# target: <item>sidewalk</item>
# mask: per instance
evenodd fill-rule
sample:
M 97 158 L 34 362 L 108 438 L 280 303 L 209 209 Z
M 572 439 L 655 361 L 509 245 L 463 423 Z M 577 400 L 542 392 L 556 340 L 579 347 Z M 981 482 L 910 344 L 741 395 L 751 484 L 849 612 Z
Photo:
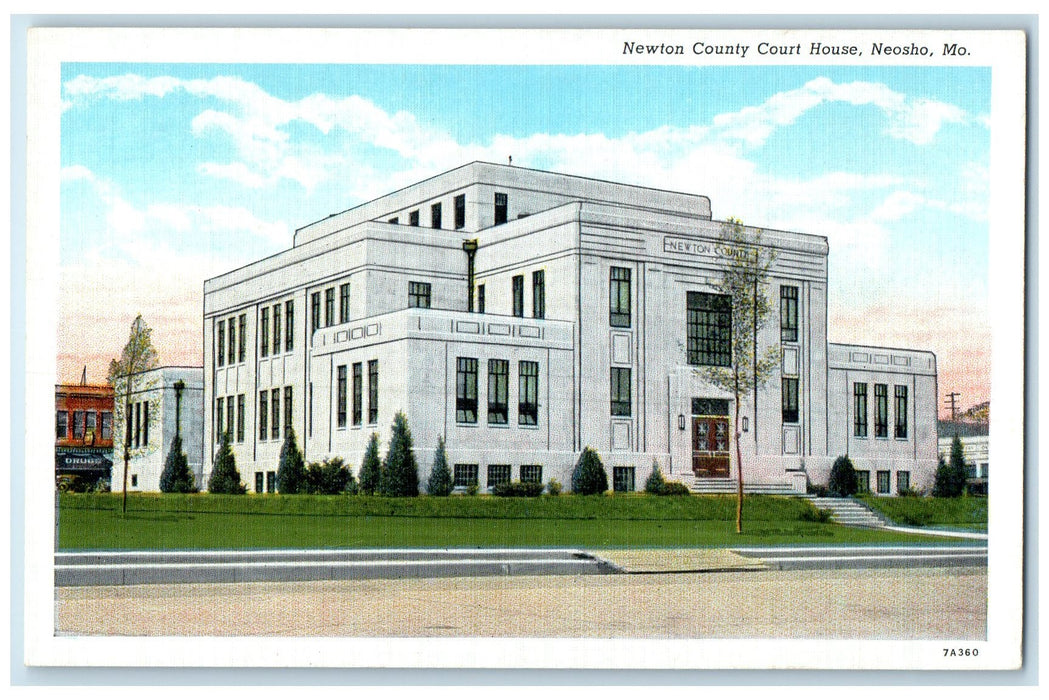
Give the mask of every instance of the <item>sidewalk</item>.
M 651 573 L 711 573 L 735 571 L 758 571 L 767 570 L 767 566 L 760 562 L 740 555 L 727 549 L 700 549 L 642 549 L 586 550 L 592 555 L 617 567 L 626 573 L 634 574 Z

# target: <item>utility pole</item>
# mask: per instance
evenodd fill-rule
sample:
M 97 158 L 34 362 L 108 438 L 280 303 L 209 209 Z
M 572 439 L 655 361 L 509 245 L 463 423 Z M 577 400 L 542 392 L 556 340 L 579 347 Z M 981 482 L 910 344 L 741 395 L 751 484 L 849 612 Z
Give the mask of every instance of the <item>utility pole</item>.
M 951 420 L 953 423 L 956 419 L 956 401 L 961 395 L 957 392 L 949 392 L 947 395 L 948 399 L 944 402 L 949 405 L 951 412 Z

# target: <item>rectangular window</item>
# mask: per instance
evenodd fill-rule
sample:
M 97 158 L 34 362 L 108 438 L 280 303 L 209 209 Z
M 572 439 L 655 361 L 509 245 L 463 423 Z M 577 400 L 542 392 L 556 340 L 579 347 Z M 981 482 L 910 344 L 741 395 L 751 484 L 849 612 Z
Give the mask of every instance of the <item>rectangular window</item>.
M 858 493 L 870 493 L 870 472 L 867 470 L 856 470 Z
M 336 399 L 337 413 L 337 427 L 341 428 L 346 427 L 347 421 L 347 365 L 341 365 L 337 367 L 337 395 Z
M 259 440 L 266 440 L 268 436 L 268 391 L 264 390 L 259 393 L 258 423 L 259 425 Z
M 631 368 L 611 367 L 611 385 L 610 389 L 611 403 L 611 416 L 632 416 L 631 387 Z
M 509 361 L 501 359 L 488 359 L 488 408 L 487 423 L 497 425 L 504 425 L 508 423 L 508 395 Z
M 910 471 L 899 471 L 897 474 L 897 493 L 900 494 L 910 489 Z
M 354 363 L 352 367 L 352 419 L 353 425 L 358 426 L 362 424 L 362 363 Z
M 131 447 L 133 442 L 133 417 L 134 415 L 133 404 L 129 403 L 127 405 L 126 418 L 125 441 L 126 447 Z
M 783 423 L 798 423 L 799 419 L 798 398 L 798 392 L 799 386 L 797 378 L 782 378 L 782 419 Z
M 879 470 L 877 473 L 877 492 L 880 494 L 888 494 L 890 491 L 890 472 L 886 470 Z
M 112 440 L 112 412 L 105 411 L 100 413 L 101 427 L 101 436 L 103 440 Z
M 409 213 L 409 222 L 410 226 L 416 226 L 416 227 L 420 225 L 420 214 L 418 210 L 414 210 Z
M 131 477 L 131 486 L 133 487 L 137 487 L 138 485 L 138 475 L 136 474 L 132 474 Z
M 255 493 L 264 493 L 264 472 L 255 472 Z
M 442 218 L 441 203 L 436 203 L 431 206 L 431 228 L 436 229 L 440 229 L 442 226 Z
M 138 410 L 140 407 L 142 410 L 142 418 L 143 418 L 141 431 L 142 435 L 141 445 L 144 446 L 148 444 L 148 403 L 140 403 L 136 405 L 136 446 L 138 446 L 139 434 L 139 428 L 138 421 L 139 417 Z
M 498 484 L 509 483 L 511 479 L 511 465 L 488 465 L 487 470 L 487 487 L 490 488 Z
M 320 292 L 315 292 L 311 294 L 311 333 L 316 331 L 320 326 Z
M 888 434 L 888 406 L 887 385 L 883 384 L 875 384 L 874 390 L 875 400 L 875 438 L 886 438 Z
M 225 431 L 224 428 L 224 417 L 225 413 L 224 408 L 224 397 L 220 397 L 216 399 L 216 442 L 220 443 Z M 137 428 L 136 431 L 136 446 L 138 446 L 138 441 Z M 137 423 L 137 416 L 136 418 L 136 425 Z
M 339 322 L 342 324 L 347 323 L 350 319 L 350 283 L 345 283 L 340 285 Z
M 369 407 L 368 420 L 369 424 L 374 424 L 378 422 L 379 404 L 379 379 L 378 360 L 370 360 L 368 363 L 369 387 Z
M 245 439 L 245 395 L 237 395 L 237 425 L 236 429 L 237 441 L 239 443 L 243 443 Z
M 624 466 L 613 466 L 613 490 L 616 492 L 631 492 L 635 491 L 635 468 Z
M 293 386 L 286 386 L 284 389 L 284 434 L 286 438 L 293 428 Z
M 519 275 L 512 278 L 512 312 L 514 317 L 524 317 L 524 280 L 523 276 Z
M 265 307 L 261 309 L 261 314 L 259 335 L 260 339 L 260 357 L 266 357 L 269 353 L 269 307 Z
M 277 304 L 273 306 L 273 335 L 272 333 L 273 342 L 272 346 L 274 355 L 280 354 L 282 334 L 281 333 L 281 304 Z
M 266 492 L 271 494 L 276 492 L 276 471 L 266 471 Z
M 687 292 L 687 351 L 689 365 L 729 367 L 731 363 L 731 302 L 729 296 L 699 292 Z
M 285 351 L 289 352 L 293 350 L 294 344 L 294 301 L 290 300 L 285 303 Z
M 68 438 L 68 411 L 58 411 L 56 414 L 56 438 L 62 440 Z
M 894 433 L 896 438 L 908 438 L 908 387 L 904 385 L 895 385 L 895 429 Z
M 454 486 L 460 488 L 466 488 L 472 485 L 478 485 L 478 464 L 455 464 L 453 470 L 453 478 Z
M 241 314 L 239 317 L 238 353 L 238 362 L 244 363 L 246 350 L 245 346 L 246 332 L 246 314 Z
M 521 483 L 542 483 L 542 465 L 521 465 Z
M 82 411 L 74 411 L 74 438 L 81 439 L 84 437 L 85 429 L 85 413 Z
M 329 288 L 325 290 L 325 328 L 334 325 L 335 293 L 335 288 Z
M 533 317 L 539 319 L 545 318 L 545 270 L 538 270 L 533 272 L 532 278 L 533 288 Z
M 88 411 L 85 415 L 86 420 L 85 429 L 85 436 L 89 435 L 93 437 L 97 436 L 97 413 L 93 411 Z
M 217 321 L 216 362 L 219 367 L 223 366 L 225 362 L 225 321 Z
M 454 196 L 454 209 L 455 229 L 458 230 L 465 227 L 466 211 L 464 194 Z
M 794 286 L 780 286 L 780 294 L 781 340 L 785 342 L 797 342 L 798 338 L 798 288 Z
M 609 320 L 610 326 L 627 328 L 631 326 L 631 269 L 611 266 L 609 293 L 610 313 Z
M 485 313 L 485 285 L 481 284 L 477 286 L 477 309 L 478 313 Z
M 226 429 L 230 436 L 230 441 L 234 442 L 235 418 L 235 411 L 234 396 L 230 396 L 226 398 L 227 408 L 227 414 Z M 146 413 L 148 416 L 148 403 L 146 406 Z M 144 437 L 144 445 L 146 441 Z
M 409 297 L 408 304 L 409 308 L 430 308 L 431 302 L 431 283 L 409 281 Z
M 494 197 L 494 225 L 498 225 L 506 223 L 508 219 L 508 197 L 506 193 L 495 192 Z
M 538 362 L 532 361 L 519 361 L 519 425 L 538 425 L 538 415 L 539 375 Z
M 456 422 L 461 423 L 477 423 L 477 358 L 470 358 L 458 357 L 457 362 L 456 389 Z
M 866 438 L 868 434 L 868 422 L 867 383 L 854 383 L 854 437 Z
M 280 437 L 280 389 L 273 389 L 271 392 L 271 434 L 270 432 L 271 439 L 276 440 Z
M 236 317 L 230 317 L 228 324 L 229 335 L 228 352 L 228 364 L 233 365 L 236 361 Z

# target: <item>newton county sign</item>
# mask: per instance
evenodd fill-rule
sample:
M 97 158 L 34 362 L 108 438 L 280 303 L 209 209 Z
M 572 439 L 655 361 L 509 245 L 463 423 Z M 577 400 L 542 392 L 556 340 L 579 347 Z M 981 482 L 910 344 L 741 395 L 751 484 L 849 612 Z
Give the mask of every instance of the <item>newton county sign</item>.
M 664 252 L 683 257 L 698 257 L 716 255 L 723 258 L 734 259 L 742 259 L 754 255 L 756 251 L 746 248 L 707 241 L 681 238 L 667 235 L 664 239 Z

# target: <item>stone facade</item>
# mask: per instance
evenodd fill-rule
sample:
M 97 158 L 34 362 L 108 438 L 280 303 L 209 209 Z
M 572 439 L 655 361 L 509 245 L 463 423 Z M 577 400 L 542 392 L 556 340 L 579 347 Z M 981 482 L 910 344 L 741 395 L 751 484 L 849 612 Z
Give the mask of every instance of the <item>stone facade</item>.
M 734 479 L 737 469 L 731 424 L 735 399 L 703 378 L 710 344 L 717 345 L 719 314 L 704 307 L 734 250 L 725 240 L 725 223 L 714 220 L 706 197 L 492 164 L 471 163 L 299 229 L 291 249 L 205 282 L 204 433 L 206 445 L 202 478 L 207 479 L 222 430 L 233 422 L 233 453 L 249 487 L 268 491 L 286 429 L 293 428 L 308 462 L 338 455 L 357 470 L 370 434 L 378 433 L 385 449 L 395 412 L 406 412 L 424 483 L 440 435 L 463 485 L 475 475 L 482 489 L 502 479 L 559 479 L 567 488 L 573 464 L 586 445 L 598 450 L 617 489 L 641 489 L 654 463 L 673 481 Z M 776 251 L 767 289 L 773 317 L 756 340 L 759 351 L 777 344 L 782 362 L 764 389 L 740 402 L 745 482 L 799 493 L 808 480 L 825 482 L 833 458 L 847 450 L 875 472 L 891 470 L 893 493 L 901 471 L 914 486 L 931 480 L 935 470 L 935 361 L 931 354 L 888 349 L 889 366 L 876 364 L 881 351 L 830 345 L 827 340 L 827 239 L 785 231 L 744 229 L 749 241 Z M 857 443 L 848 435 L 855 423 L 852 385 L 861 374 L 873 385 L 907 386 L 905 437 Z M 889 399 L 890 432 L 895 425 L 895 393 Z
M 114 423 L 114 445 L 111 490 L 117 492 L 123 490 L 125 437 L 130 426 L 131 439 L 129 451 L 128 491 L 159 491 L 164 464 L 176 434 L 176 413 L 180 421 L 179 431 L 190 470 L 195 475 L 198 488 L 207 481 L 203 478 L 203 450 L 202 437 L 204 428 L 203 371 L 198 367 L 162 367 L 136 375 L 132 394 L 126 405 L 117 408 Z M 118 403 L 124 398 L 123 383 L 120 379 L 115 386 Z M 176 412 L 176 385 L 182 381 L 180 406 Z

